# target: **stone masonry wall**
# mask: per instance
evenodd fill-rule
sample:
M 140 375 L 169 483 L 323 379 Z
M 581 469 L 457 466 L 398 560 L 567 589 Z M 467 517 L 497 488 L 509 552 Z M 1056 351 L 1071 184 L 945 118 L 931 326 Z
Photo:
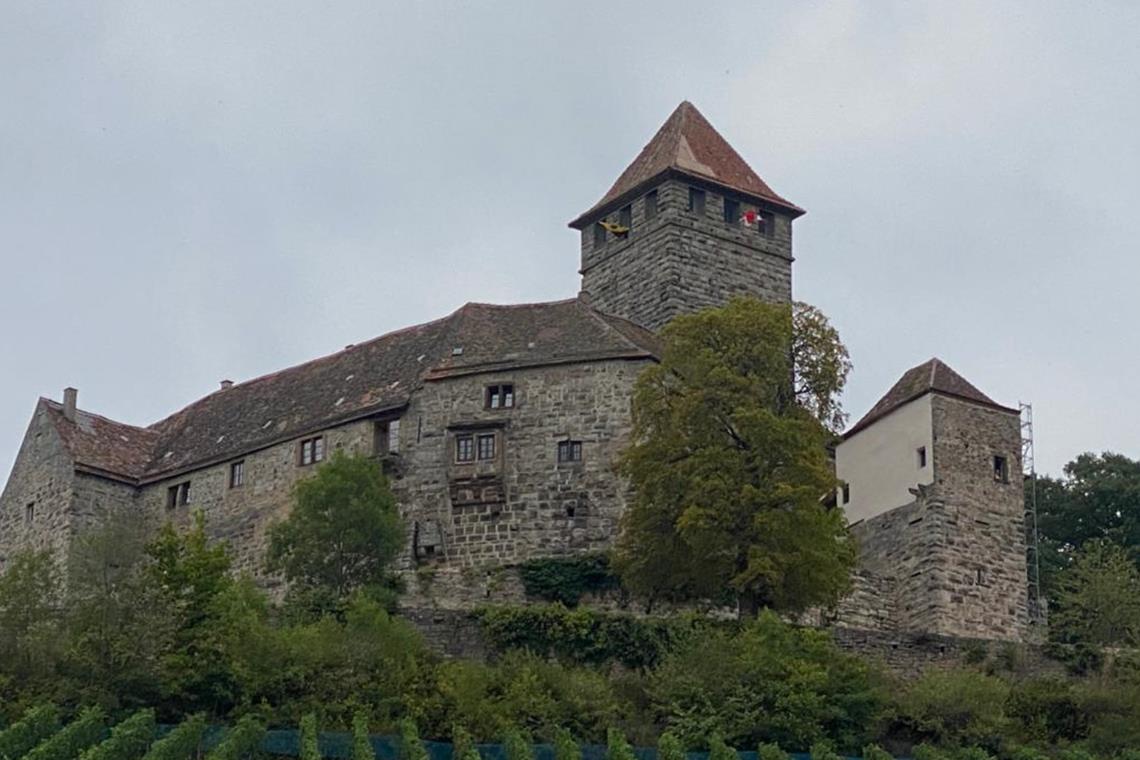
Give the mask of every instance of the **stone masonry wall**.
M 656 218 L 647 220 L 645 195 L 632 202 L 632 230 L 624 240 L 608 234 L 606 244 L 595 248 L 593 224 L 582 230 L 582 288 L 596 309 L 627 318 L 652 329 L 659 329 L 674 316 L 726 303 L 733 295 L 752 295 L 777 303 L 791 300 L 791 218 L 784 214 L 774 214 L 772 234 L 724 221 L 724 196 L 710 189 L 706 193 L 705 213 L 700 217 L 688 210 L 689 184 L 671 179 L 658 186 L 658 212 Z M 617 222 L 616 210 L 605 218 Z
M 25 549 L 54 551 L 61 559 L 67 548 L 70 531 L 70 507 L 75 478 L 72 462 L 47 412 L 41 404 L 34 413 L 7 483 L 0 498 L 0 572 L 4 569 L 13 553 Z
M 627 487 L 612 468 L 631 428 L 630 399 L 632 385 L 646 361 L 613 360 L 465 376 L 427 383 L 412 401 L 401 427 L 409 432 L 399 460 L 404 475 L 395 481 L 395 490 L 415 537 L 403 565 L 413 583 L 409 605 L 470 606 L 487 601 L 521 601 L 523 594 L 512 566 L 529 558 L 603 549 L 611 545 L 627 500 Z M 469 434 L 496 435 L 496 458 L 491 462 L 468 465 L 455 464 L 455 436 Z M 487 385 L 509 383 L 514 386 L 515 406 L 509 409 L 485 410 L 484 395 Z M 582 462 L 558 463 L 558 442 L 569 440 L 582 442 Z
M 943 618 L 945 632 L 953 635 L 1016 640 L 1024 639 L 1028 628 L 1026 552 L 1025 545 L 1020 426 L 1018 413 L 988 408 L 949 397 L 937 396 L 933 399 L 935 485 L 947 504 L 945 544 L 943 549 L 945 584 L 950 596 Z M 1006 478 L 994 478 L 994 456 L 1006 458 Z

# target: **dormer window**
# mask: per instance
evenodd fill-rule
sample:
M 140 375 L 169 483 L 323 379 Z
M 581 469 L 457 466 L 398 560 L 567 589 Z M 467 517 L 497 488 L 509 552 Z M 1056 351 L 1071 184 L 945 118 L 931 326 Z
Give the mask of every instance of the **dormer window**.
M 490 409 L 498 409 L 513 408 L 515 401 L 513 384 L 500 384 L 487 387 L 485 398 L 485 408 Z
M 703 216 L 705 212 L 706 194 L 704 190 L 697 188 L 689 187 L 689 197 L 688 210 L 693 213 L 699 216 Z

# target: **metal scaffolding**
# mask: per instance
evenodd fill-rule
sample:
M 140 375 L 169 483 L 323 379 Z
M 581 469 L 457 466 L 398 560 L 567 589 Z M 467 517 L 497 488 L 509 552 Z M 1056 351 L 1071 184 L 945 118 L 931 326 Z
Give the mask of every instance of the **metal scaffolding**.
M 1022 450 L 1022 470 L 1025 489 L 1025 518 L 1028 588 L 1028 608 L 1031 623 L 1044 623 L 1045 611 L 1040 589 L 1040 565 L 1038 533 L 1037 498 L 1032 403 L 1019 402 Z

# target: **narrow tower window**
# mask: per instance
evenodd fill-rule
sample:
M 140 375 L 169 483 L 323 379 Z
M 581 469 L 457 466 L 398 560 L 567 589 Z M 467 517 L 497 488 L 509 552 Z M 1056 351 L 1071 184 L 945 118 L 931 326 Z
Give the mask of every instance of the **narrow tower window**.
M 1009 481 L 1007 457 L 995 455 L 993 459 L 993 476 L 995 481 L 1001 483 L 1008 483 Z
M 244 483 L 244 460 L 231 463 L 230 472 L 230 480 L 229 485 L 231 489 L 241 487 Z
M 917 448 L 916 452 L 917 458 L 917 465 L 919 469 L 925 468 L 927 464 L 927 457 L 926 446 Z
M 632 228 L 632 205 L 628 205 L 621 208 L 619 214 L 619 225 L 629 230 Z
M 689 201 L 688 210 L 699 216 L 703 216 L 705 212 L 705 207 L 706 195 L 705 191 L 697 188 L 689 187 Z
M 652 220 L 657 216 L 658 210 L 658 190 L 653 190 L 646 195 L 645 202 L 645 216 L 647 220 Z
M 740 203 L 734 199 L 725 198 L 724 203 L 724 221 L 728 224 L 738 224 L 740 220 Z
M 850 484 L 844 483 L 842 487 L 842 503 L 846 504 L 850 502 Z
M 594 226 L 594 246 L 597 247 L 604 246 L 606 242 L 606 230 L 601 223 L 596 223 Z
M 35 502 L 31 502 L 26 505 L 25 510 L 25 522 L 30 523 L 34 521 L 35 515 Z

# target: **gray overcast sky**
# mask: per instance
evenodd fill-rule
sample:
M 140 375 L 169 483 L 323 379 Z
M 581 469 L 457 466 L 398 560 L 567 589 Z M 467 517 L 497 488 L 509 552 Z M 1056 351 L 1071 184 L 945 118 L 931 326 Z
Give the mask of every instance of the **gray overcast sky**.
M 839 327 L 856 363 L 845 400 L 852 417 L 862 414 L 904 370 L 936 354 L 1001 403 L 1034 402 L 1039 469 L 1054 472 L 1080 451 L 1109 449 L 1140 456 L 1140 353 L 1136 349 L 1140 173 L 1140 4 L 1103 2 L 692 3 L 534 2 L 145 2 L 2 3 L 0 24 L 0 477 L 9 471 L 37 397 L 77 385 L 82 407 L 126 422 L 148 425 L 216 388 L 221 378 L 249 379 L 406 325 L 441 317 L 466 301 L 523 302 L 566 298 L 577 292 L 577 239 L 565 222 L 594 203 L 680 101 L 690 98 L 776 191 L 809 210 L 796 224 L 795 296 L 822 307 Z

